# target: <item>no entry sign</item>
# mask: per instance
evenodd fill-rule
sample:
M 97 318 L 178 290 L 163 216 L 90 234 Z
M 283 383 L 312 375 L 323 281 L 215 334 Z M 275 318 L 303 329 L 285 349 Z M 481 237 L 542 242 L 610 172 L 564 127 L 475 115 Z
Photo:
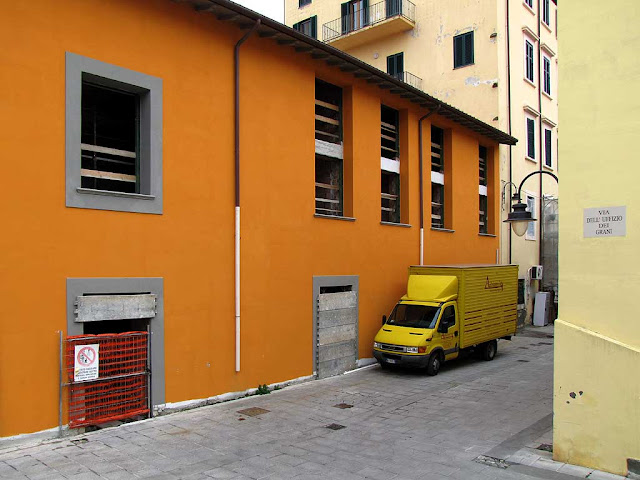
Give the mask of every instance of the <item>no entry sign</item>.
M 74 360 L 74 381 L 78 382 L 98 379 L 99 375 L 99 344 L 93 344 L 89 345 L 75 345 Z

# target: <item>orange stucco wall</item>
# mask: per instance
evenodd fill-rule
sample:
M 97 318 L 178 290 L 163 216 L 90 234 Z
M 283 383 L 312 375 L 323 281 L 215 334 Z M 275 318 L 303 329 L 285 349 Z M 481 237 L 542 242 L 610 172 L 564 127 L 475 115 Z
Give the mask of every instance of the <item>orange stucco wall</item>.
M 404 290 L 407 265 L 419 263 L 418 118 L 425 113 L 410 103 L 271 40 L 253 37 L 243 46 L 241 63 L 242 343 L 242 370 L 234 372 L 234 339 L 233 46 L 244 32 L 232 25 L 167 0 L 41 1 L 3 4 L 0 34 L 0 90 L 6 93 L 0 107 L 0 171 L 3 177 L 0 247 L 0 437 L 37 431 L 57 425 L 58 371 L 58 331 L 66 329 L 65 280 L 69 277 L 163 277 L 165 310 L 165 374 L 167 402 L 195 399 L 312 374 L 312 275 L 359 275 L 359 357 L 371 357 L 370 348 L 382 314 L 387 313 Z M 164 214 L 154 215 L 71 208 L 65 207 L 65 50 L 162 78 L 164 93 L 163 104 Z M 492 143 L 434 114 L 432 120 L 452 133 L 452 233 L 430 232 L 429 148 L 425 147 L 425 258 L 427 263 L 494 263 L 498 239 L 478 236 L 478 142 L 492 147 Z M 352 222 L 314 218 L 314 77 L 352 88 Z M 380 225 L 380 102 L 406 112 L 407 134 L 403 142 L 403 218 L 412 228 Z M 425 146 L 429 145 L 429 123 L 425 121 Z M 491 208 L 498 214 L 496 195 Z

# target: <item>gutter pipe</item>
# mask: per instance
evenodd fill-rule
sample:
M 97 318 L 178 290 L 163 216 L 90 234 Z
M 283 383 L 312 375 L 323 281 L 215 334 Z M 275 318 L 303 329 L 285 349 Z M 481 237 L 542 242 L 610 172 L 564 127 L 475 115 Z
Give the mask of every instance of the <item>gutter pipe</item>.
M 537 10 L 537 19 L 538 53 L 537 57 L 538 83 L 538 111 L 540 116 L 538 121 L 539 127 L 539 171 L 543 173 L 543 144 L 544 140 L 543 136 L 542 115 L 542 71 L 543 65 L 541 51 L 541 45 L 542 41 L 541 36 L 541 1 L 538 1 Z M 543 241 L 542 237 L 543 223 L 543 177 L 541 174 L 539 181 L 539 213 L 538 215 L 541 220 L 539 225 L 538 246 L 538 265 L 542 265 L 543 251 Z M 543 282 L 540 281 L 539 288 Z M 541 287 L 537 290 L 541 291 Z
M 420 265 L 424 265 L 424 192 L 423 169 L 423 137 L 422 122 L 433 114 L 439 112 L 441 105 L 439 104 L 434 108 L 432 109 L 426 114 L 420 118 L 418 123 L 419 131 L 419 181 L 420 203 L 420 236 L 419 245 L 420 249 L 419 253 L 420 261 Z
M 234 88 L 235 96 L 235 108 L 234 112 L 235 120 L 235 231 L 234 235 L 235 239 L 235 371 L 240 372 L 240 155 L 240 104 L 239 85 L 240 81 L 239 62 L 239 53 L 240 47 L 261 24 L 261 20 L 259 18 L 253 26 L 235 45 L 234 56 L 235 84 Z
M 507 84 L 508 104 L 507 108 L 508 118 L 508 134 L 511 135 L 512 129 L 512 113 L 511 108 L 512 104 L 511 95 L 511 87 L 510 36 L 510 21 L 509 4 L 510 0 L 505 0 L 506 4 L 506 36 L 507 58 Z M 513 172 L 512 163 L 512 145 L 509 145 L 509 190 L 508 211 L 511 211 L 511 200 L 512 196 L 511 185 L 513 185 L 513 180 L 512 176 Z M 508 232 L 508 264 L 512 264 L 512 229 L 509 225 Z

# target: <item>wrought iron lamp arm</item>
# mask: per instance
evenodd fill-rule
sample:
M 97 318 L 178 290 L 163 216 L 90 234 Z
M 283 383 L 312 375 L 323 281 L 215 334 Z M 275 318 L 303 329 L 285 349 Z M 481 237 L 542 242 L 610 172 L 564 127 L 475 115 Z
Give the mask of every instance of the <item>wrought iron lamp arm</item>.
M 558 182 L 558 177 L 554 174 L 550 172 L 543 170 L 538 170 L 531 173 L 524 177 L 519 186 L 516 192 L 513 197 L 513 199 L 519 201 L 517 202 L 521 202 L 521 195 L 520 195 L 522 187 L 525 181 L 529 178 L 534 175 L 541 174 L 547 174 L 551 176 Z

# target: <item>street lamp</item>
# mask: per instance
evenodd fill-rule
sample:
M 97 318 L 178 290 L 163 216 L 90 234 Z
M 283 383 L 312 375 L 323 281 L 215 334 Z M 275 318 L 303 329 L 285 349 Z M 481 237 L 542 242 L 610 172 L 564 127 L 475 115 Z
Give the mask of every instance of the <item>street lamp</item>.
M 503 222 L 511 224 L 513 231 L 517 236 L 522 237 L 527 230 L 529 222 L 537 220 L 531 216 L 531 212 L 527 211 L 527 205 L 521 202 L 521 190 L 524 183 L 531 176 L 538 174 L 547 174 L 553 177 L 558 182 L 557 176 L 550 172 L 539 170 L 540 171 L 535 171 L 526 176 L 521 182 L 516 192 L 511 199 L 518 202 L 512 205 L 512 210 L 508 215 L 507 219 Z

